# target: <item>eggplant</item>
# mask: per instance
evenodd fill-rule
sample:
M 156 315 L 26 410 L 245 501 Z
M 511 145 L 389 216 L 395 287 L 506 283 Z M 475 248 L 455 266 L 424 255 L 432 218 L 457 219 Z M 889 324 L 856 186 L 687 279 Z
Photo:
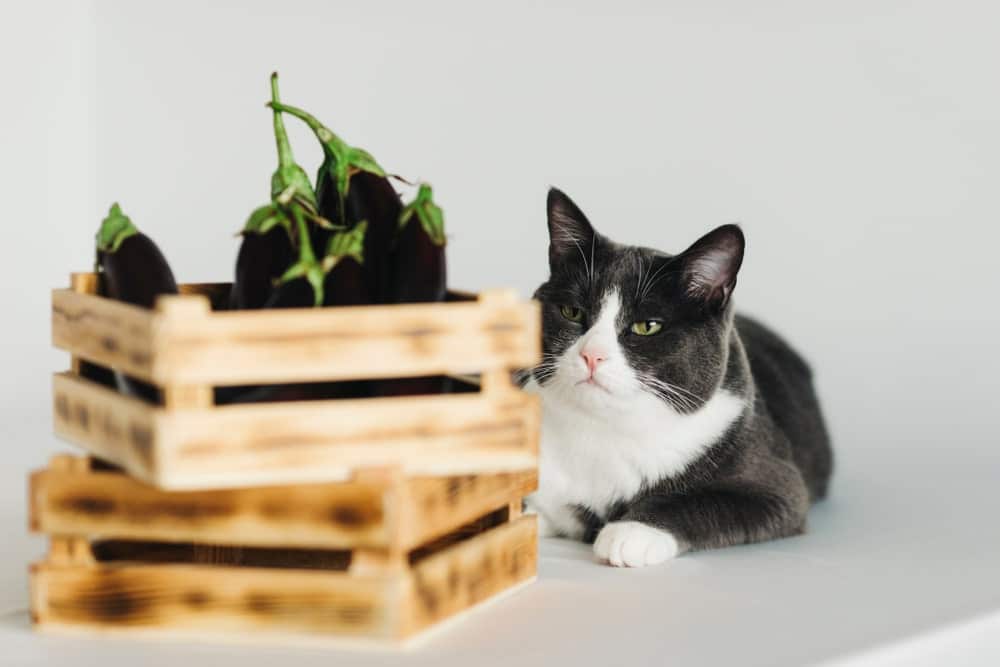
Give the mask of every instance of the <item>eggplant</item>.
M 389 258 L 391 273 L 387 298 L 394 303 L 427 302 L 444 301 L 447 290 L 444 223 L 442 210 L 433 200 L 433 191 L 429 184 L 421 184 L 413 202 L 406 206 L 399 218 L 399 228 Z
M 108 217 L 103 220 L 97 235 L 97 264 L 101 274 L 101 293 L 111 298 L 145 308 L 152 308 L 158 295 L 178 293 L 177 285 L 167 260 L 151 238 L 138 231 L 128 216 L 124 215 L 116 202 L 111 208 Z M 116 380 L 121 391 L 151 401 L 159 401 L 159 392 L 154 386 L 116 372 Z
M 316 247 L 326 249 L 323 260 L 331 270 L 324 282 L 325 305 L 354 305 L 386 302 L 384 296 L 389 278 L 389 254 L 402 204 L 383 169 L 367 151 L 347 144 L 311 114 L 296 107 L 272 101 L 271 107 L 301 120 L 314 132 L 324 151 L 324 160 L 316 176 L 319 216 L 342 228 L 340 232 L 351 233 L 361 221 L 366 223 L 362 257 L 357 258 L 359 266 L 336 254 L 335 231 L 317 231 Z
M 229 299 L 229 308 L 234 310 L 243 309 L 255 309 L 265 307 L 268 300 L 272 295 L 275 284 L 291 264 L 294 258 L 294 250 L 286 230 L 279 226 L 265 233 L 244 233 L 237 258 L 235 276 Z
M 303 307 L 323 304 L 323 285 L 325 274 L 313 251 L 311 225 L 328 228 L 332 225 L 319 215 L 317 198 L 308 176 L 295 160 L 280 111 L 277 73 L 272 73 L 271 84 L 273 125 L 279 163 L 271 179 L 271 202 L 254 210 L 241 232 L 244 238 L 237 258 L 236 273 L 230 299 L 230 308 L 277 307 L 272 305 L 276 300 L 286 307 Z
M 390 273 L 386 296 L 387 300 L 394 303 L 431 302 L 442 301 L 447 297 L 444 223 L 442 210 L 433 200 L 433 190 L 428 184 L 421 184 L 414 200 L 406 206 L 398 217 L 398 229 L 389 258 Z M 379 381 L 374 388 L 378 395 L 389 396 L 446 393 L 452 389 L 452 381 L 446 377 L 420 377 Z

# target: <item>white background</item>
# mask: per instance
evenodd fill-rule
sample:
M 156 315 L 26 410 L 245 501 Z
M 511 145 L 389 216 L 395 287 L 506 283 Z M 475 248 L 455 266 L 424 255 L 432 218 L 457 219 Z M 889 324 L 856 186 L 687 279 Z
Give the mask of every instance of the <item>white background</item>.
M 753 664 L 795 664 L 851 655 L 1000 611 L 997 400 L 996 246 L 1000 239 L 999 12 L 991 2 L 733 2 L 499 3 L 491 7 L 459 2 L 45 2 L 4 4 L 0 120 L 4 327 L 0 379 L 6 459 L 2 474 L 7 553 L 0 575 L 6 623 L 0 626 L 23 663 L 55 655 L 128 654 L 128 647 L 36 641 L 24 630 L 25 564 L 43 545 L 25 534 L 25 474 L 61 447 L 50 434 L 50 373 L 68 364 L 49 344 L 48 291 L 92 263 L 92 237 L 112 200 L 160 244 L 182 281 L 230 280 L 239 230 L 249 212 L 267 199 L 275 158 L 268 110 L 267 74 L 279 70 L 284 100 L 313 111 L 347 140 L 370 150 L 390 170 L 432 182 L 447 217 L 451 284 L 458 287 L 514 286 L 527 296 L 545 276 L 544 194 L 551 183 L 569 192 L 604 233 L 618 240 L 677 251 L 715 225 L 740 221 L 749 241 L 737 292 L 739 306 L 780 328 L 813 361 L 839 458 L 832 500 L 816 510 L 811 535 L 775 544 L 686 557 L 654 572 L 621 573 L 592 566 L 584 549 L 556 542 L 544 545 L 541 583 L 438 642 L 425 659 L 486 654 L 495 658 L 605 660 L 687 658 L 683 665 L 737 657 Z M 289 120 L 297 158 L 312 173 L 321 156 L 310 134 Z M 996 658 L 999 648 L 980 620 L 971 660 Z M 923 643 L 909 655 L 936 655 Z

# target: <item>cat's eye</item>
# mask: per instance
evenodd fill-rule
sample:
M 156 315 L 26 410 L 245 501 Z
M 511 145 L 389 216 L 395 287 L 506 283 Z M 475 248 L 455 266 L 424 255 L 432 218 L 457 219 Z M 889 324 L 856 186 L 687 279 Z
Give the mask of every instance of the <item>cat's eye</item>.
M 663 322 L 656 320 L 635 321 L 631 326 L 632 333 L 642 336 L 651 336 L 661 331 L 663 327 Z
M 563 317 L 572 322 L 581 322 L 585 312 L 580 308 L 564 305 L 560 307 L 560 312 Z

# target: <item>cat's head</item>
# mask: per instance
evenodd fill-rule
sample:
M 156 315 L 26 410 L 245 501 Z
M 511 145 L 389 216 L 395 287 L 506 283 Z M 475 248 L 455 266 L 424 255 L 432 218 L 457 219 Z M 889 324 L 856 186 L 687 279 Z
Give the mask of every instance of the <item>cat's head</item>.
M 731 298 L 746 243 L 740 228 L 729 224 L 708 233 L 679 255 L 615 243 L 597 232 L 577 206 L 562 192 L 553 188 L 548 195 L 548 210 L 550 278 L 535 291 L 543 312 L 543 363 L 532 371 L 545 393 L 587 409 L 629 410 L 636 400 L 654 396 L 678 412 L 693 412 L 710 398 L 725 376 L 732 314 Z

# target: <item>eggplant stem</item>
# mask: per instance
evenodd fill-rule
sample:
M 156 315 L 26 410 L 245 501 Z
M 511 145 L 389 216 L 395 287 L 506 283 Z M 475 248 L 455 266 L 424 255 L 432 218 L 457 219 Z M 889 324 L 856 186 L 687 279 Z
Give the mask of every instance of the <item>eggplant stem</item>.
M 274 111 L 274 117 L 273 122 L 279 160 L 279 165 L 284 168 L 294 166 L 294 157 L 284 124 L 281 112 L 274 105 L 280 106 L 279 98 L 278 79 L 278 75 L 275 71 L 271 76 L 270 82 L 271 86 L 272 102 L 271 106 Z

